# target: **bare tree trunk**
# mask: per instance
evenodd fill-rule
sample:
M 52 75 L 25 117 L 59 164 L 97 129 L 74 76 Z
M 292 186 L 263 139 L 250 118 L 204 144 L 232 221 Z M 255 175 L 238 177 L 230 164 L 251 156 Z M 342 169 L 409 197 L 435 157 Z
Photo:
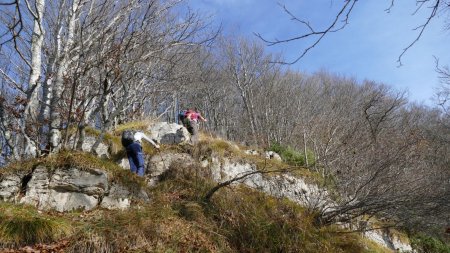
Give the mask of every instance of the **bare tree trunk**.
M 122 85 L 124 93 L 122 97 L 122 99 L 113 112 L 109 115 L 103 115 L 109 117 L 107 118 L 103 118 L 104 122 L 102 126 L 100 135 L 99 136 L 96 141 L 91 148 L 90 152 L 96 154 L 96 150 L 101 142 L 103 141 L 105 134 L 106 130 L 111 127 L 111 126 L 114 122 L 114 119 L 122 112 L 125 107 L 126 103 L 128 102 L 129 92 L 129 87 L 126 81 L 121 83 L 123 84 Z M 103 108 L 107 106 L 107 98 L 104 98 L 100 104 L 102 111 L 104 111 Z M 108 82 L 106 78 L 105 82 Z
M 239 83 L 238 85 L 240 92 L 240 94 L 242 98 L 245 110 L 247 114 L 251 129 L 253 140 L 255 145 L 259 144 L 258 143 L 256 126 L 254 121 L 250 106 L 247 99 L 246 91 L 240 87 Z
M 306 132 L 304 129 L 303 134 L 304 150 L 305 164 L 308 168 L 309 165 L 308 162 L 307 149 L 306 136 Z
M 44 137 L 45 131 L 45 127 L 48 125 L 42 122 L 44 122 L 50 118 L 50 106 L 53 94 L 52 89 L 52 84 L 54 79 L 56 66 L 55 67 L 56 62 L 60 57 L 62 49 L 62 39 L 63 27 L 62 23 L 64 8 L 61 7 L 58 13 L 58 18 L 56 22 L 57 27 L 56 28 L 57 31 L 55 35 L 54 42 L 53 40 L 55 46 L 53 54 L 49 58 L 47 66 L 47 74 L 45 82 L 43 84 L 43 88 L 42 103 L 40 108 L 40 112 L 38 118 L 43 124 L 40 130 L 40 135 Z M 65 0 L 61 4 L 63 7 Z
M 82 146 L 84 142 L 86 134 L 85 127 L 86 127 L 86 123 L 83 121 L 79 123 L 78 128 L 78 133 L 79 137 L 77 142 L 76 145 L 76 150 L 82 150 Z
M 26 132 L 25 128 L 29 120 L 37 120 L 37 113 L 39 105 L 38 93 L 40 74 L 41 76 L 42 50 L 44 37 L 43 18 L 43 14 L 45 7 L 45 0 L 36 0 L 35 7 L 36 5 L 36 12 L 34 18 L 33 31 L 31 43 L 31 65 L 30 74 L 28 82 L 28 88 L 26 93 L 28 101 L 22 123 L 20 124 L 21 132 L 25 138 L 24 149 L 24 155 L 27 157 L 33 157 L 37 156 L 39 151 L 38 144 L 36 141 L 31 139 Z
M 55 79 L 53 86 L 53 93 L 50 106 L 50 135 L 49 139 L 52 151 L 55 152 L 59 150 L 61 145 L 61 133 L 60 129 L 62 124 L 62 116 L 58 108 L 58 102 L 62 94 L 64 82 L 63 78 L 69 63 L 69 53 L 74 41 L 74 36 L 75 24 L 77 19 L 80 1 L 78 0 L 74 0 L 71 7 L 68 26 L 67 36 L 67 40 L 65 45 L 61 54 L 61 58 L 57 60 L 56 68 L 57 68 Z
M 68 116 L 67 121 L 67 125 L 65 133 L 65 139 L 64 137 L 63 147 L 67 147 L 66 146 L 69 140 L 69 128 L 71 124 L 72 120 L 72 110 L 74 102 L 75 95 L 76 81 L 77 80 L 73 80 L 72 83 L 70 100 Z
M 36 118 L 39 105 L 38 94 L 39 84 L 40 74 L 41 76 L 42 50 L 44 37 L 43 18 L 43 14 L 45 7 L 45 0 L 36 0 L 36 15 L 34 22 L 33 28 L 33 32 L 31 44 L 31 65 L 30 76 L 28 82 L 28 87 L 27 98 L 29 101 L 28 105 L 27 116 Z
M 93 107 L 90 108 L 90 109 L 83 113 L 81 121 L 78 124 L 78 141 L 77 141 L 75 149 L 78 150 L 82 150 L 82 146 L 84 142 L 86 134 L 86 130 L 85 129 L 88 124 L 87 122 L 88 122 L 91 116 L 94 112 Z M 89 103 L 90 102 L 85 102 L 87 107 Z

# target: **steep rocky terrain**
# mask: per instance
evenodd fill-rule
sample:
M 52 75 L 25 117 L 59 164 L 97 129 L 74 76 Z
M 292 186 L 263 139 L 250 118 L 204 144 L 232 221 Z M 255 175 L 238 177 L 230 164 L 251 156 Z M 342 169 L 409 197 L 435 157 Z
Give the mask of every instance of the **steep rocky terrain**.
M 0 206 L 0 248 L 30 252 L 57 252 L 174 252 L 300 252 L 389 252 L 393 250 L 412 250 L 405 236 L 389 230 L 370 230 L 370 224 L 365 224 L 369 230 L 361 234 L 346 232 L 346 228 L 355 224 L 318 228 L 314 227 L 312 210 L 318 206 L 333 209 L 333 198 L 327 189 L 319 187 L 321 178 L 307 169 L 289 166 L 280 161 L 278 155 L 260 150 L 251 150 L 223 140 L 204 136 L 198 145 L 192 146 L 184 144 L 189 139 L 185 129 L 173 124 L 158 123 L 146 129 L 153 138 L 163 145 L 161 152 L 144 145 L 147 156 L 147 172 L 145 178 L 140 178 L 128 172 L 127 161 L 118 144 L 120 133 L 112 134 L 105 142 L 98 158 L 84 152 L 66 151 L 49 157 L 13 164 L 0 171 L 0 199 L 4 201 Z M 95 139 L 95 134 L 86 140 L 83 150 L 89 150 Z M 221 182 L 225 187 L 217 187 L 217 191 L 210 191 Z M 43 249 L 52 245 L 56 249 Z

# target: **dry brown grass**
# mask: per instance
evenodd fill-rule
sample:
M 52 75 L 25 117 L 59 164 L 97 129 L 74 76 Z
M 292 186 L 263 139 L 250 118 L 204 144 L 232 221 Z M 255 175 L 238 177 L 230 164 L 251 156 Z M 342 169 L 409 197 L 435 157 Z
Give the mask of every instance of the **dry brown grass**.
M 42 228 L 45 233 L 37 239 L 24 234 L 25 227 L 21 225 L 15 234 L 14 244 L 8 244 L 19 247 L 39 241 L 50 243 L 63 237 L 69 241 L 64 252 L 101 252 L 105 253 L 114 252 L 326 252 L 372 252 L 379 253 L 383 252 L 363 240 L 355 234 L 341 233 L 335 228 L 317 228 L 312 224 L 313 217 L 296 204 L 286 199 L 278 199 L 245 187 L 231 187 L 222 190 L 215 195 L 209 204 L 202 202 L 202 197 L 215 183 L 207 179 L 208 172 L 204 168 L 196 167 L 184 168 L 174 165 L 161 179 L 162 181 L 154 188 L 149 191 L 152 201 L 147 204 L 141 204 L 124 211 L 113 211 L 98 209 L 88 212 L 76 212 L 61 214 L 50 220 L 59 220 L 53 226 L 60 230 Z M 39 213 L 30 206 L 34 217 L 40 220 L 47 220 L 53 214 Z M 20 215 L 8 215 L 10 222 L 18 223 Z M 19 210 L 24 207 L 16 206 Z

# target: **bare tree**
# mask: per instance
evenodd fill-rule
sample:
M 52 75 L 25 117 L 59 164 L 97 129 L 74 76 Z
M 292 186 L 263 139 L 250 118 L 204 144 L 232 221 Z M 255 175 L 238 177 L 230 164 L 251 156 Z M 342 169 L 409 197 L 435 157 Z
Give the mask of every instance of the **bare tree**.
M 336 32 L 343 29 L 347 26 L 356 6 L 361 3 L 357 0 L 345 0 L 338 7 L 336 14 L 328 24 L 323 28 L 319 28 L 317 27 L 309 21 L 302 18 L 293 13 L 284 5 L 281 6 L 285 13 L 289 16 L 291 20 L 299 24 L 301 28 L 305 32 L 300 32 L 299 35 L 281 39 L 266 39 L 263 35 L 256 33 L 255 35 L 263 41 L 269 46 L 273 46 L 278 44 L 294 42 L 295 41 L 310 39 L 312 40 L 294 60 L 288 62 L 282 61 L 280 63 L 289 64 L 293 64 L 297 62 L 301 59 L 311 50 L 325 38 L 328 34 Z M 399 56 L 397 62 L 402 66 L 402 58 L 406 52 L 418 42 L 429 25 L 432 19 L 433 21 L 440 12 L 448 11 L 450 3 L 449 1 L 437 0 L 416 0 L 416 10 L 413 15 L 421 11 L 425 11 L 427 12 L 425 20 L 420 26 L 413 28 L 417 33 L 416 37 L 410 44 L 405 47 Z M 394 7 L 396 0 L 387 1 L 389 5 L 386 10 L 387 13 Z
M 19 70 L 22 72 L 12 74 L 11 71 L 6 71 L 2 70 L 2 74 L 6 78 L 13 88 L 19 91 L 18 98 L 21 101 L 18 109 L 24 113 L 16 120 L 21 133 L 20 135 L 23 140 L 23 144 L 14 147 L 23 147 L 20 155 L 31 157 L 36 156 L 39 150 L 38 146 L 39 142 L 35 134 L 30 133 L 30 124 L 36 121 L 37 115 L 36 111 L 39 105 L 38 98 L 38 88 L 40 84 L 42 57 L 42 53 L 44 34 L 43 18 L 45 6 L 45 0 L 36 0 L 33 5 L 27 0 L 23 2 L 19 1 L 12 1 L 8 3 L 1 3 L 5 5 L 15 6 L 13 13 L 7 11 L 2 12 L 12 21 L 8 24 L 8 20 L 3 20 L 7 25 L 8 29 L 0 36 L 1 38 L 10 37 L 3 41 L 1 46 L 8 46 L 8 48 L 14 50 L 14 54 L 18 56 L 24 68 Z M 32 21 L 32 31 L 31 35 L 26 35 L 26 27 L 25 25 L 28 20 Z M 27 84 L 17 81 L 17 75 L 27 79 Z M 28 42 L 26 37 L 31 38 Z M 2 53 L 6 52 L 2 50 Z
M 224 50 L 224 58 L 226 62 L 224 69 L 229 77 L 232 85 L 238 90 L 238 93 L 242 100 L 247 118 L 247 122 L 249 123 L 254 143 L 259 144 L 258 135 L 259 129 L 256 115 L 255 98 L 254 92 L 258 89 L 254 86 L 260 85 L 264 85 L 264 83 L 260 82 L 262 77 L 273 67 L 271 56 L 266 54 L 261 46 L 252 42 L 241 39 L 234 42 L 232 40 L 226 44 Z
M 438 105 L 441 107 L 445 115 L 450 116 L 450 70 L 448 66 L 442 66 L 444 67 L 439 66 L 439 62 L 436 58 L 436 71 L 439 75 L 440 81 L 440 85 L 437 90 L 436 96 Z

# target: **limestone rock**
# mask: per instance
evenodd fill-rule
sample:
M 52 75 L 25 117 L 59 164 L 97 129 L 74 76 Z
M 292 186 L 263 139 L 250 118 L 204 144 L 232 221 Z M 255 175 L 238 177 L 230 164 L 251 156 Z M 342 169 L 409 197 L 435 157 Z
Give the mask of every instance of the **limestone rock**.
M 282 161 L 282 160 L 281 156 L 277 153 L 273 151 L 266 151 L 265 154 L 265 158 L 268 159 L 272 159 L 280 161 Z
M 83 193 L 77 192 L 59 192 L 54 190 L 50 190 L 49 193 L 47 205 L 38 206 L 39 208 L 44 210 L 51 209 L 61 212 L 76 210 L 92 210 L 97 206 L 99 201 L 98 196 L 91 196 Z
M 371 240 L 388 248 L 392 250 L 398 251 L 401 252 L 411 252 L 412 248 L 410 244 L 408 243 L 403 242 L 398 238 L 390 233 L 389 229 L 382 229 L 380 230 L 369 230 L 365 232 L 364 233 L 364 237 L 365 236 Z
M 85 140 L 82 145 L 82 150 L 89 153 L 96 140 L 96 138 L 92 136 L 87 136 L 86 135 Z M 96 154 L 100 157 L 105 157 L 103 156 L 109 157 L 108 146 L 103 143 L 100 143 L 97 148 L 96 150 Z
M 101 207 L 109 209 L 125 209 L 129 207 L 131 203 L 130 192 L 124 187 L 118 184 L 113 184 L 110 189 L 108 195 L 104 197 L 101 203 Z
M 260 155 L 260 153 L 256 150 L 252 149 L 250 150 L 245 150 L 244 153 L 250 155 Z
M 180 144 L 188 142 L 190 138 L 190 135 L 186 128 L 180 125 L 173 123 L 162 122 L 158 122 L 149 126 L 148 130 L 151 132 L 149 137 L 155 140 L 159 143 L 164 144 Z
M 25 172 L 16 173 L 0 174 L 0 200 L 7 201 L 16 201 L 21 203 L 33 205 L 42 210 L 55 210 L 61 212 L 76 210 L 91 210 L 99 206 L 109 209 L 127 209 L 135 198 L 144 201 L 149 201 L 149 197 L 143 189 L 135 188 L 136 186 L 129 186 L 120 184 L 120 181 L 110 185 L 106 171 L 95 169 L 81 169 L 74 167 L 50 169 L 43 165 L 38 165 L 29 175 Z M 177 159 L 169 156 L 167 159 L 169 163 Z M 134 187 L 130 189 L 127 187 Z
M 87 171 L 74 168 L 61 168 L 57 169 L 51 174 L 45 166 L 39 166 L 33 171 L 31 179 L 28 183 L 25 195 L 20 202 L 37 206 L 40 209 L 53 209 L 62 212 L 77 209 L 90 210 L 96 207 L 99 203 L 99 199 L 108 189 L 108 179 L 106 173 L 100 170 L 91 170 Z
M 174 163 L 176 163 L 182 166 L 190 166 L 194 164 L 195 163 L 193 158 L 188 154 L 184 153 L 160 153 L 159 155 L 155 155 L 150 159 L 149 164 L 149 169 L 147 170 L 147 174 L 149 174 L 151 178 L 152 177 L 156 177 L 160 175 L 170 168 L 169 167 Z
M 6 201 L 10 201 L 14 199 L 19 193 L 21 189 L 21 185 L 22 179 L 25 175 L 17 174 L 11 174 L 7 175 L 3 175 L 5 176 L 0 175 L 0 200 Z
M 38 166 L 33 172 L 31 178 L 26 187 L 25 196 L 19 202 L 32 205 L 39 207 L 37 208 L 42 208 L 48 205 L 50 193 L 49 185 L 50 179 L 50 174 L 45 166 Z
M 118 165 L 124 169 L 129 170 L 130 170 L 130 165 L 127 157 L 120 159 L 120 162 L 119 160 Z
M 58 191 L 62 191 L 81 192 L 85 194 L 92 195 L 103 195 L 107 191 L 108 187 L 108 178 L 105 172 L 101 170 L 94 169 L 88 170 L 82 170 L 75 168 L 70 168 L 66 169 L 57 169 L 52 176 L 50 186 L 51 189 Z
M 321 189 L 316 185 L 307 183 L 303 179 L 286 174 L 265 176 L 261 174 L 257 173 L 247 177 L 239 182 L 250 187 L 278 197 L 286 197 L 305 206 L 321 206 L 325 208 L 332 209 L 333 201 L 329 198 L 328 193 L 325 189 Z M 247 173 L 256 171 L 257 169 L 254 164 L 233 161 L 227 158 L 220 158 L 217 156 L 213 155 L 210 163 L 207 164 L 210 168 L 212 176 L 215 181 L 221 182 L 229 180 Z
M 90 152 L 90 151 L 92 147 L 96 141 L 96 137 L 92 136 L 86 136 L 83 143 L 82 144 L 82 151 L 86 152 Z M 100 143 L 96 150 L 96 152 L 97 156 L 102 157 L 110 157 L 107 144 L 101 143 Z M 70 147 L 74 147 L 75 146 L 73 137 L 69 142 Z

